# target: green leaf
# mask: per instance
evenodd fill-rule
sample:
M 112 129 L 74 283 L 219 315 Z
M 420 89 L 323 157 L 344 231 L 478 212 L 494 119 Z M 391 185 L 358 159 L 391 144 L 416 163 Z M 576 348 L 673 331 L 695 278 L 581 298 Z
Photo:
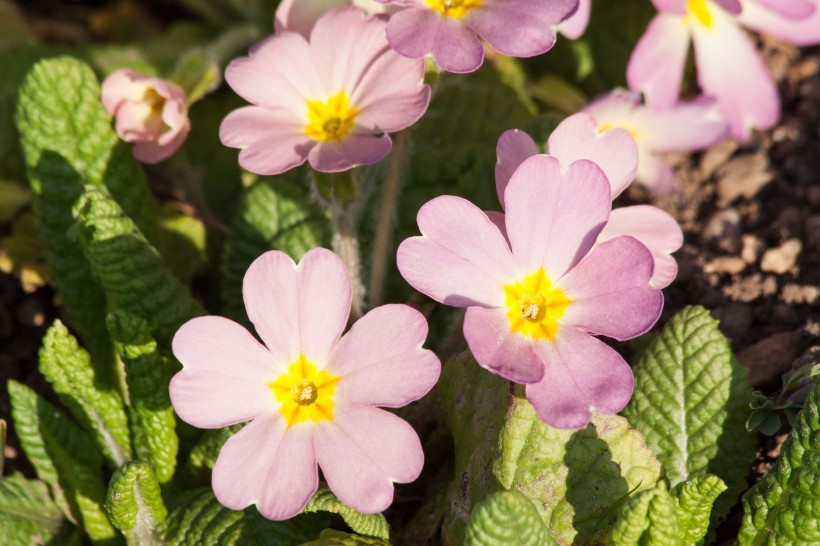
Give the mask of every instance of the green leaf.
M 6 439 L 7 435 L 7 425 L 6 420 L 0 419 L 0 481 L 2 481 L 3 471 L 5 452 Z
M 308 512 L 326 511 L 339 514 L 350 528 L 357 534 L 389 540 L 389 526 L 385 518 L 381 513 L 375 514 L 362 514 L 345 505 L 327 488 L 323 487 L 318 490 L 310 500 L 303 511 Z
M 129 398 L 129 410 L 135 430 L 134 445 L 137 456 L 145 458 L 150 462 L 156 472 L 160 483 L 167 483 L 174 474 L 179 443 L 176 431 L 176 422 L 168 390 L 170 371 L 159 351 L 156 343 L 152 336 L 147 322 L 139 317 L 118 309 L 108 315 L 107 325 L 119 356 L 125 367 Z
M 149 322 L 153 334 L 162 347 L 167 347 L 176 330 L 187 320 L 204 312 L 188 291 L 167 268 L 156 250 L 146 239 L 133 222 L 103 188 L 95 186 L 88 186 L 74 207 L 78 228 L 77 232 L 83 251 L 114 306 L 139 316 Z
M 113 389 L 98 385 L 95 381 L 95 373 L 88 354 L 60 321 L 56 320 L 46 333 L 39 355 L 39 368 L 41 372 L 52 385 L 63 403 L 77 420 L 92 436 L 97 446 L 105 456 L 112 468 L 116 468 L 132 457 L 127 418 L 120 395 Z
M 631 546 L 639 544 L 643 546 L 674 546 L 682 544 L 679 537 L 678 523 L 675 512 L 675 504 L 663 481 L 656 483 L 654 488 L 642 492 L 630 498 L 623 508 L 613 529 L 609 544 L 613 546 Z
M 634 367 L 635 389 L 632 400 L 623 412 L 631 424 L 640 430 L 666 469 L 668 478 L 673 486 L 695 475 L 709 473 L 716 475 L 725 482 L 728 490 L 717 499 L 712 517 L 713 523 L 726 515 L 746 485 L 747 470 L 755 457 L 755 438 L 746 431 L 745 424 L 751 391 L 746 370 L 737 363 L 728 341 L 718 329 L 718 324 L 703 307 L 686 307 L 671 320 L 640 356 Z
M 193 276 L 202 271 L 207 264 L 207 234 L 203 222 L 199 219 L 179 212 L 167 205 L 159 206 L 157 217 L 158 229 L 155 243 L 167 266 L 185 285 L 189 284 Z
M 222 268 L 224 276 L 223 293 L 226 314 L 244 322 L 245 313 L 242 297 L 242 280 L 248 267 L 261 254 L 272 249 L 283 251 L 298 261 L 305 252 L 316 246 L 329 247 L 331 243 L 332 229 L 329 217 L 325 211 L 311 200 L 308 183 L 301 168 L 280 176 L 261 178 L 248 190 L 233 221 L 223 257 Z
M 303 544 L 302 546 L 390 546 L 390 543 L 385 540 L 378 538 L 354 535 L 331 529 L 327 529 L 322 532 L 317 540 Z
M 709 526 L 710 516 L 715 499 L 726 489 L 726 485 L 716 476 L 707 474 L 694 477 L 675 486 L 671 492 L 675 502 L 678 521 L 679 534 L 682 545 L 703 545 Z
M 155 473 L 149 462 L 139 459 L 125 464 L 114 474 L 109 485 L 105 503 L 105 509 L 113 525 L 125 535 L 128 544 L 140 546 L 163 545 L 159 529 L 168 514 L 161 495 L 160 486 Z
M 820 444 L 820 381 L 816 381 L 803 409 L 797 418 L 792 431 L 784 443 L 778 460 L 767 476 L 760 481 L 744 496 L 743 503 L 745 513 L 739 537 L 739 545 L 767 545 L 820 544 Z
M 187 95 L 188 106 L 199 100 L 219 85 L 220 81 L 220 70 L 219 66 L 212 57 L 208 55 L 206 51 L 198 48 L 187 52 L 178 62 L 173 72 L 168 79 L 181 87 Z
M 548 526 L 553 539 L 560 544 L 593 544 L 603 540 L 614 522 L 613 509 L 633 492 L 652 487 L 660 477 L 661 467 L 639 433 L 618 416 L 595 414 L 589 427 L 575 431 L 553 429 L 540 420 L 531 406 L 524 398 L 510 395 L 508 382 L 482 370 L 469 356 L 463 355 L 449 361 L 443 369 L 440 385 L 453 432 L 456 451 L 455 480 L 451 490 L 452 511 L 444 522 L 444 534 L 454 544 L 463 540 L 465 526 L 472 506 L 492 492 L 504 489 L 519 491 L 532 499 L 541 518 Z
M 27 546 L 47 543 L 52 536 L 58 533 L 68 525 L 59 508 L 50 495 L 48 487 L 44 482 L 36 480 L 26 480 L 22 475 L 16 474 L 4 478 L 0 483 L 0 528 L 3 534 L 3 544 L 7 546 Z
M 238 424 L 218 429 L 206 430 L 191 451 L 189 455 L 189 469 L 193 475 L 201 476 L 206 475 L 210 475 L 209 471 L 212 470 L 221 449 L 228 438 L 240 430 L 245 424 Z
M 264 518 L 253 507 L 240 511 L 233 511 L 221 506 L 209 489 L 197 489 L 188 491 L 179 498 L 166 521 L 164 532 L 164 539 L 167 546 L 180 546 L 190 544 L 218 544 L 222 546 L 297 546 L 316 538 L 321 530 L 329 525 L 328 516 L 321 514 L 303 514 L 286 521 L 271 521 Z
M 11 380 L 8 385 L 15 428 L 22 447 L 40 479 L 54 487 L 57 504 L 63 506 L 67 501 L 70 511 L 65 514 L 71 517 L 79 516 L 82 521 L 82 526 L 94 543 L 106 544 L 117 542 L 117 535 L 102 508 L 106 490 L 101 479 L 102 457 L 95 449 L 93 441 L 72 421 L 64 416 L 27 386 Z
M 518 491 L 500 491 L 492 494 L 475 506 L 468 525 L 465 546 L 504 546 L 512 544 L 523 546 L 549 546 L 555 544 L 531 500 Z

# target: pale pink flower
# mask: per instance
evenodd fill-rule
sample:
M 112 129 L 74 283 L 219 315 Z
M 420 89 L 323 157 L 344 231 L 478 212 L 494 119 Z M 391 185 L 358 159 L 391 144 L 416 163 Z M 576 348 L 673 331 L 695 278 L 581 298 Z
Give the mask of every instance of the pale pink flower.
M 634 140 L 625 129 L 613 128 L 601 131 L 593 117 L 585 113 L 579 113 L 565 119 L 552 133 L 547 144 L 547 154 L 555 156 L 565 168 L 578 160 L 591 160 L 600 167 L 610 182 L 612 200 L 616 198 L 632 181 L 638 165 L 638 151 Z M 605 228 L 595 241 L 597 245 L 621 235 L 632 236 L 646 246 L 652 254 L 654 262 L 654 271 L 649 283 L 659 289 L 669 285 L 677 275 L 678 266 L 671 254 L 682 246 L 683 236 L 680 226 L 671 216 L 659 208 L 647 204 L 613 209 Z M 497 144 L 496 188 L 503 207 L 505 189 L 514 171 L 526 159 L 539 153 L 535 142 L 523 131 L 515 129 L 504 132 Z
M 325 13 L 334 9 L 352 5 L 358 7 L 367 14 L 392 13 L 395 9 L 380 3 L 375 0 L 282 0 L 277 8 L 275 15 L 275 32 L 293 31 L 301 34 L 308 40 L 312 29 L 318 19 Z
M 602 170 L 592 161 L 578 160 L 564 168 L 556 157 L 537 155 L 524 161 L 515 171 L 504 192 L 505 213 L 500 224 L 470 202 L 455 196 L 440 196 L 421 207 L 417 219 L 422 236 L 407 239 L 399 245 L 397 263 L 402 276 L 417 290 L 444 304 L 467 308 L 462 331 L 478 364 L 509 380 L 525 384 L 526 396 L 545 423 L 558 428 L 579 428 L 589 423 L 592 408 L 604 413 L 618 413 L 631 397 L 634 378 L 623 357 L 593 335 L 605 335 L 622 341 L 646 333 L 658 319 L 664 301 L 661 291 L 648 284 L 654 268 L 651 252 L 633 237 L 620 236 L 593 247 L 610 216 L 611 200 L 610 184 Z
M 401 54 L 411 58 L 421 58 L 430 54 L 443 70 L 456 73 L 466 73 L 476 71 L 483 63 L 484 51 L 481 39 L 485 40 L 493 49 L 504 55 L 515 57 L 530 57 L 541 54 L 552 48 L 556 39 L 553 28 L 577 10 L 578 0 L 379 0 L 385 3 L 405 8 L 391 16 L 387 28 L 387 37 L 391 46 Z
M 396 408 L 420 398 L 430 390 L 440 375 L 440 362 L 432 352 L 422 348 L 428 329 L 422 314 L 405 305 L 386 305 L 369 311 L 342 336 L 351 308 L 351 281 L 340 257 L 322 248 L 307 252 L 297 266 L 284 252 L 268 251 L 252 263 L 244 278 L 243 292 L 247 313 L 264 345 L 239 324 L 218 316 L 197 317 L 183 325 L 173 339 L 173 353 L 184 367 L 170 382 L 171 401 L 181 419 L 199 428 L 219 428 L 247 421 L 251 422 L 226 441 L 213 468 L 212 483 L 217 500 L 235 511 L 254 504 L 265 517 L 282 521 L 299 513 L 318 488 L 318 464 L 331 490 L 347 505 L 365 514 L 385 510 L 393 500 L 393 484 L 416 480 L 424 462 L 419 437 L 408 423 L 377 406 Z
M 660 12 L 651 22 L 632 54 L 627 70 L 627 78 L 630 88 L 643 92 L 650 106 L 660 109 L 671 107 L 677 102 L 690 42 L 694 44 L 697 78 L 703 93 L 716 98 L 720 114 L 729 122 L 731 135 L 739 139 L 747 139 L 752 129 L 769 129 L 776 123 L 780 114 L 780 101 L 776 86 L 754 44 L 737 23 L 744 21 L 739 0 L 652 0 Z M 782 17 L 771 11 L 773 6 L 782 5 L 784 10 L 793 15 L 802 13 L 785 8 L 809 4 L 804 0 L 789 0 L 785 2 L 769 0 L 758 0 L 757 5 L 749 0 L 743 3 L 743 11 L 749 9 L 754 13 L 746 19 L 758 23 L 750 26 L 764 29 L 769 25 L 760 18 L 761 10 L 771 15 L 771 28 L 785 30 L 789 27 L 782 24 Z M 812 28 L 803 27 L 799 34 L 812 33 Z
M 592 0 L 579 0 L 578 9 L 574 14 L 567 19 L 561 22 L 557 27 L 557 31 L 568 39 L 576 39 L 582 36 L 586 30 L 589 23 L 591 12 L 591 6 Z
M 739 19 L 741 24 L 756 31 L 769 33 L 785 41 L 802 46 L 810 46 L 820 44 L 820 0 L 745 0 Z
M 124 141 L 135 144 L 132 153 L 137 160 L 144 163 L 157 163 L 173 155 L 185 140 L 190 129 L 186 94 L 181 88 L 172 82 L 149 76 L 134 70 L 122 69 L 114 72 L 107 77 L 102 84 L 101 99 L 106 111 L 115 117 L 115 128 L 117 133 Z
M 397 132 L 411 125 L 421 117 L 430 101 L 430 88 L 423 83 L 424 69 L 422 61 L 408 59 L 392 51 L 385 38 L 385 19 L 381 16 L 366 17 L 359 8 L 347 7 L 326 13 L 316 22 L 309 41 L 296 32 L 279 33 L 256 45 L 249 56 L 235 60 L 226 69 L 226 79 L 234 91 L 254 105 L 238 109 L 227 116 L 220 128 L 220 138 L 226 146 L 240 148 L 239 164 L 248 170 L 263 175 L 278 174 L 307 162 L 317 171 L 338 172 L 360 165 L 376 163 L 388 154 L 392 145 L 389 133 Z

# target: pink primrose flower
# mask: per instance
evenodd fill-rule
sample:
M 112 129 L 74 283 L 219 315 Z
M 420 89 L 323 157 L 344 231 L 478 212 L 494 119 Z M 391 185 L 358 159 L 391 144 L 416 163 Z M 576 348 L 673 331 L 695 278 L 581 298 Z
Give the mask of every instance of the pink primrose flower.
M 362 9 L 366 14 L 390 13 L 396 9 L 380 3 L 375 0 L 283 0 L 279 5 L 275 14 L 275 32 L 293 31 L 302 34 L 305 38 L 309 39 L 311 31 L 317 20 L 325 13 L 334 9 L 352 5 Z
M 465 199 L 444 195 L 424 204 L 417 216 L 422 236 L 405 239 L 398 248 L 397 266 L 405 279 L 417 290 L 444 304 L 467 308 L 462 331 L 478 364 L 506 379 L 526 385 L 526 396 L 542 420 L 553 427 L 571 429 L 585 426 L 590 421 L 592 408 L 605 413 L 618 413 L 630 399 L 634 381 L 630 368 L 616 351 L 593 336 L 604 335 L 620 340 L 630 339 L 649 330 L 658 318 L 664 301 L 661 291 L 648 284 L 654 270 L 651 252 L 633 237 L 620 235 L 593 248 L 611 213 L 610 184 L 602 170 L 592 161 L 578 160 L 564 168 L 556 157 L 537 155 L 525 160 L 515 171 L 504 192 L 505 215 L 489 215 Z
M 154 164 L 166 159 L 175 153 L 185 140 L 190 129 L 186 93 L 174 83 L 146 75 L 134 70 L 124 69 L 115 71 L 104 80 L 101 91 L 101 100 L 107 112 L 115 117 L 115 128 L 117 133 L 124 141 L 135 144 L 132 151 L 135 158 L 140 162 Z
M 493 49 L 504 55 L 516 57 L 531 57 L 548 51 L 555 43 L 554 27 L 576 11 L 578 0 L 380 0 L 381 2 L 405 8 L 391 16 L 387 28 L 387 40 L 396 51 L 410 58 L 422 58 L 430 53 L 441 69 L 456 73 L 466 73 L 476 71 L 483 63 L 484 51 L 480 38 L 485 40 Z
M 745 0 L 739 19 L 741 24 L 756 31 L 769 33 L 785 41 L 801 46 L 810 46 L 820 44 L 820 0 Z
M 567 19 L 561 22 L 557 27 L 557 31 L 568 39 L 577 39 L 583 35 L 589 23 L 591 12 L 591 4 L 592 0 L 579 0 L 578 9 L 574 14 Z
M 565 119 L 550 136 L 547 145 L 547 153 L 555 157 L 566 167 L 578 160 L 591 160 L 600 167 L 610 182 L 611 195 L 613 200 L 627 187 L 634 177 L 638 163 L 638 151 L 634 141 L 625 129 L 614 128 L 601 132 L 591 115 L 584 113 L 579 113 Z M 680 226 L 669 214 L 654 206 L 640 205 L 620 208 L 613 210 L 605 227 L 595 242 L 596 246 L 622 235 L 629 235 L 641 242 L 651 251 L 654 262 L 654 271 L 649 283 L 654 287 L 663 288 L 669 285 L 676 277 L 678 269 L 677 261 L 670 255 L 683 245 L 683 236 Z M 526 159 L 538 153 L 536 143 L 523 131 L 515 129 L 507 131 L 500 137 L 497 147 L 496 186 L 503 207 L 505 189 L 516 168 Z
M 627 70 L 627 78 L 630 88 L 643 92 L 650 106 L 661 109 L 671 107 L 677 102 L 690 42 L 694 44 L 698 83 L 704 93 L 716 99 L 720 113 L 729 124 L 731 135 L 739 139 L 747 139 L 752 129 L 769 129 L 777 122 L 780 112 L 780 101 L 776 86 L 754 44 L 738 24 L 746 21 L 753 28 L 786 32 L 794 31 L 796 40 L 812 36 L 820 39 L 820 30 L 795 22 L 784 22 L 787 18 L 783 13 L 793 16 L 807 13 L 808 0 L 789 0 L 785 2 L 770 0 L 744 1 L 743 12 L 750 11 L 752 15 L 742 16 L 739 0 L 652 0 L 660 13 L 651 21 L 632 54 Z
M 668 108 L 660 110 L 641 104 L 640 94 L 623 90 L 615 90 L 593 101 L 584 107 L 583 111 L 593 116 L 597 123 L 598 130 L 605 133 L 612 128 L 625 129 L 634 138 L 638 148 L 638 160 L 635 178 L 652 190 L 661 193 L 673 191 L 675 187 L 672 167 L 658 155 L 667 152 L 686 152 L 704 149 L 719 142 L 728 136 L 729 127 L 721 117 L 714 99 L 703 97 L 675 104 Z M 613 191 L 617 196 L 618 183 L 613 182 Z
M 340 172 L 359 165 L 376 163 L 389 153 L 392 143 L 388 134 L 408 127 L 420 118 L 426 109 L 430 98 L 430 87 L 423 84 L 424 68 L 422 61 L 407 59 L 391 50 L 385 38 L 385 19 L 381 16 L 366 17 L 357 7 L 346 7 L 329 12 L 320 17 L 312 31 L 309 41 L 296 32 L 286 32 L 274 35 L 256 46 L 249 56 L 232 61 L 226 70 L 226 80 L 239 95 L 253 104 L 230 113 L 220 126 L 220 138 L 226 146 L 240 148 L 239 164 L 247 170 L 264 175 L 277 174 L 303 164 L 307 160 L 314 169 L 324 172 Z
M 417 479 L 424 461 L 419 437 L 408 423 L 376 406 L 396 408 L 420 398 L 430 390 L 440 375 L 440 362 L 432 352 L 422 348 L 428 329 L 422 314 L 405 305 L 387 305 L 371 310 L 342 336 L 351 308 L 351 282 L 341 259 L 321 247 L 307 252 L 297 266 L 284 252 L 268 251 L 252 263 L 244 278 L 243 292 L 247 313 L 264 345 L 236 322 L 217 316 L 196 317 L 182 326 L 173 339 L 173 352 L 184 367 L 170 382 L 171 401 L 181 419 L 199 428 L 216 428 L 251 421 L 224 444 L 213 469 L 212 484 L 218 501 L 236 511 L 254 503 L 265 517 L 276 520 L 291 518 L 301 511 L 318 487 L 317 463 L 331 490 L 347 505 L 367 514 L 382 511 L 392 503 L 394 482 L 405 483 Z

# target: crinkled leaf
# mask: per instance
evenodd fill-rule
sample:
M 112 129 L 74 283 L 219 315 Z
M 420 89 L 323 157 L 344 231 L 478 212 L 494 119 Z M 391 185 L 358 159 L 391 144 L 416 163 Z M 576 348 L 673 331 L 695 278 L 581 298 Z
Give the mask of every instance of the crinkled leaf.
M 118 392 L 109 387 L 101 386 L 95 381 L 95 373 L 88 354 L 60 321 L 56 320 L 46 333 L 39 355 L 39 369 L 50 383 L 59 396 L 61 401 L 70 411 L 83 428 L 91 434 L 97 446 L 107 459 L 112 468 L 116 468 L 131 458 L 131 445 L 129 435 L 128 422 L 122 399 Z
M 630 423 L 642 432 L 667 471 L 667 475 L 673 486 L 695 475 L 709 473 L 716 475 L 726 483 L 727 491 L 716 500 L 712 521 L 724 517 L 746 485 L 748 469 L 755 456 L 755 438 L 744 429 L 751 391 L 746 370 L 737 363 L 728 341 L 718 329 L 718 324 L 703 307 L 696 306 L 686 308 L 671 319 L 660 334 L 640 356 L 634 368 L 635 390 L 631 401 L 623 413 Z
M 345 505 L 327 488 L 323 487 L 318 490 L 310 500 L 303 511 L 308 512 L 324 511 L 338 513 L 349 527 L 357 534 L 389 540 L 389 526 L 385 518 L 381 513 L 373 514 L 362 514 Z
M 79 517 L 86 532 L 94 542 L 103 543 L 116 540 L 117 535 L 102 508 L 105 495 L 105 487 L 101 479 L 102 458 L 93 441 L 77 425 L 28 387 L 12 380 L 7 385 L 11 401 L 15 428 L 22 447 L 40 479 L 55 488 L 55 499 L 60 506 L 68 504 L 71 512 L 63 512 L 70 517 Z
M 104 288 L 113 305 L 143 318 L 148 322 L 157 341 L 165 348 L 180 325 L 195 316 L 203 314 L 203 310 L 177 278 L 168 270 L 158 252 L 146 239 L 135 224 L 102 187 L 86 186 L 85 191 L 74 207 L 74 213 L 77 219 L 77 235 L 94 273 Z
M 207 264 L 207 236 L 205 226 L 200 219 L 182 213 L 168 206 L 160 206 L 157 215 L 158 230 L 156 240 L 156 247 L 168 267 L 186 286 L 195 274 L 200 273 Z
M 22 475 L 16 474 L 3 478 L 0 482 L 0 529 L 2 529 L 2 541 L 5 546 L 27 546 L 47 543 L 55 535 L 69 526 L 59 508 L 50 495 L 48 487 L 44 482 L 37 480 L 27 480 Z
M 390 546 L 390 543 L 383 539 L 372 537 L 366 537 L 350 534 L 335 530 L 329 529 L 323 530 L 317 540 L 307 543 L 301 546 Z
M 556 544 L 551 537 L 547 528 L 541 519 L 531 500 L 523 494 L 513 490 L 493 493 L 475 506 L 468 525 L 465 546 L 504 546 L 514 544 L 522 546 L 548 546 Z
M 530 404 L 524 398 L 509 395 L 509 383 L 480 368 L 470 357 L 463 355 L 450 360 L 443 370 L 441 387 L 454 436 L 456 451 L 456 479 L 451 489 L 452 512 L 444 522 L 445 534 L 453 544 L 462 542 L 471 507 L 490 492 L 505 489 L 518 490 L 533 500 L 540 516 L 548 526 L 553 539 L 560 544 L 591 544 L 603 540 L 614 522 L 614 508 L 633 492 L 652 487 L 660 477 L 661 467 L 638 431 L 629 427 L 625 419 L 618 416 L 595 414 L 589 427 L 574 431 L 552 429 L 540 420 Z
M 242 297 L 242 280 L 248 267 L 260 254 L 272 249 L 283 251 L 298 261 L 305 252 L 314 247 L 320 246 L 329 247 L 331 243 L 332 229 L 328 215 L 319 205 L 312 201 L 307 180 L 303 176 L 303 169 L 298 169 L 280 176 L 261 178 L 249 188 L 232 223 L 222 262 L 224 277 L 223 292 L 226 314 L 244 322 L 245 313 Z
M 675 512 L 675 504 L 663 481 L 656 483 L 654 488 L 641 492 L 631 497 L 621 510 L 618 519 L 613 528 L 609 543 L 613 546 L 631 546 L 639 544 L 643 546 L 674 546 L 682 544 L 679 536 L 678 523 Z
M 168 482 L 174 474 L 179 443 L 176 431 L 176 422 L 168 391 L 170 372 L 152 336 L 147 322 L 138 316 L 119 310 L 108 315 L 107 325 L 119 356 L 125 367 L 129 398 L 129 410 L 134 430 L 134 446 L 137 456 L 147 459 L 153 467 L 161 484 Z
M 796 421 L 793 429 L 783 445 L 777 462 L 768 475 L 755 485 L 744 497 L 743 502 L 745 513 L 738 541 L 742 545 L 769 545 L 820 544 L 820 381 L 816 381 L 811 393 Z
M 686 546 L 702 544 L 709 528 L 710 516 L 715 499 L 727 488 L 721 479 L 713 475 L 706 474 L 697 476 L 676 485 L 671 491 L 676 506 L 679 534 L 682 544 Z
M 117 470 L 110 481 L 105 503 L 105 509 L 113 525 L 124 534 L 129 545 L 144 546 L 162 546 L 160 527 L 168 513 L 162 498 L 160 487 L 157 477 L 149 462 L 139 459 L 127 463 Z
M 193 475 L 198 476 L 209 475 L 209 471 L 212 470 L 222 447 L 228 438 L 240 430 L 245 424 L 238 424 L 218 429 L 206 430 L 199 439 L 189 454 L 189 460 L 188 467 Z
M 319 535 L 320 531 L 329 525 L 329 519 L 325 513 L 303 514 L 286 521 L 270 521 L 261 516 L 255 508 L 251 507 L 241 511 L 233 511 L 222 506 L 213 495 L 210 489 L 194 489 L 181 495 L 165 522 L 163 533 L 166 546 L 180 546 L 190 544 L 218 544 L 222 546 L 297 546 L 314 539 Z

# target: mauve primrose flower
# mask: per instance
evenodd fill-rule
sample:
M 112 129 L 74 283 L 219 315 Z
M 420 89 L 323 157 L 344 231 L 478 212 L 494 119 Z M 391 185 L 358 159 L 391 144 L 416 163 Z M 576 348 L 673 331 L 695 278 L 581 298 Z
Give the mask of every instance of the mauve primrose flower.
M 741 24 L 756 31 L 769 33 L 785 41 L 801 46 L 810 46 L 820 44 L 820 0 L 745 0 L 739 19 Z
M 420 398 L 430 390 L 440 375 L 440 362 L 432 352 L 421 348 L 427 334 L 427 322 L 420 313 L 405 305 L 386 305 L 369 311 L 342 336 L 351 308 L 351 282 L 341 259 L 321 247 L 307 252 L 297 266 L 284 252 L 268 251 L 252 263 L 244 278 L 243 293 L 248 316 L 265 345 L 258 342 L 245 328 L 226 318 L 211 316 L 195 318 L 183 325 L 173 339 L 173 352 L 184 367 L 171 381 L 170 393 L 174 408 L 183 420 L 199 428 L 218 428 L 251 420 L 247 425 L 226 441 L 213 468 L 212 485 L 217 499 L 226 507 L 238 510 L 255 503 L 263 516 L 276 520 L 291 518 L 301 511 L 318 487 L 318 463 L 331 490 L 346 504 L 363 513 L 381 512 L 392 503 L 394 482 L 405 483 L 417 479 L 424 461 L 419 437 L 408 423 L 377 406 L 396 408 Z
M 583 35 L 589 23 L 591 12 L 591 4 L 592 0 L 579 0 L 578 9 L 572 16 L 560 23 L 557 27 L 557 31 L 565 37 L 569 39 L 576 39 Z
M 342 7 L 353 5 L 359 8 L 369 15 L 381 13 L 389 13 L 395 9 L 380 3 L 375 0 L 283 0 L 277 8 L 275 16 L 275 32 L 293 31 L 301 34 L 308 40 L 312 29 L 318 19 L 326 12 Z
M 278 174 L 307 162 L 315 169 L 324 172 L 340 172 L 360 165 L 376 163 L 388 154 L 392 145 L 389 133 L 399 131 L 413 124 L 426 110 L 430 97 L 430 87 L 423 84 L 424 68 L 422 61 L 407 59 L 391 50 L 385 38 L 385 19 L 381 16 L 366 17 L 357 7 L 346 7 L 326 13 L 315 24 L 309 41 L 296 32 L 279 33 L 258 44 L 247 57 L 232 61 L 226 70 L 226 79 L 234 91 L 254 105 L 241 108 L 229 114 L 220 126 L 220 138 L 226 146 L 240 148 L 239 164 L 247 170 L 264 175 Z
M 134 157 L 140 162 L 154 164 L 166 159 L 175 153 L 185 140 L 190 129 L 186 94 L 181 88 L 172 82 L 149 76 L 134 70 L 122 69 L 112 73 L 103 82 L 101 92 L 101 102 L 110 115 L 115 116 L 115 128 L 117 133 L 124 141 L 135 144 L 132 150 Z
M 651 21 L 632 54 L 627 69 L 627 79 L 630 88 L 643 92 L 650 106 L 660 109 L 671 107 L 677 102 L 690 42 L 694 44 L 697 78 L 703 93 L 716 99 L 720 113 L 729 124 L 731 135 L 739 139 L 746 139 L 753 128 L 766 130 L 776 123 L 780 114 L 780 101 L 776 86 L 753 43 L 737 22 L 742 8 L 738 0 L 652 0 L 660 13 Z M 791 3 L 766 0 L 768 6 Z
M 405 279 L 417 290 L 444 304 L 467 308 L 462 331 L 478 364 L 508 380 L 525 384 L 526 396 L 542 420 L 553 427 L 569 429 L 585 426 L 590 421 L 592 408 L 604 413 L 618 413 L 630 399 L 634 382 L 631 370 L 620 355 L 593 335 L 605 335 L 622 341 L 646 333 L 658 319 L 664 301 L 661 291 L 648 284 L 654 268 L 651 252 L 633 237 L 620 236 L 593 247 L 609 217 L 611 206 L 610 184 L 602 170 L 592 161 L 579 160 L 564 168 L 557 158 L 538 154 L 524 161 L 513 174 L 504 192 L 505 214 L 501 226 L 469 201 L 455 196 L 441 196 L 423 205 L 417 217 L 422 236 L 405 239 L 398 248 L 397 266 Z
M 504 55 L 515 57 L 532 57 L 550 50 L 556 41 L 554 29 L 559 23 L 574 13 L 578 5 L 578 0 L 379 0 L 383 3 L 405 7 L 390 17 L 387 28 L 387 40 L 396 51 L 410 58 L 422 58 L 430 53 L 441 69 L 455 73 L 466 73 L 476 71 L 483 64 L 484 50 L 480 39 L 484 39 L 493 49 Z
M 600 132 L 593 117 L 585 113 L 579 113 L 565 119 L 551 134 L 547 144 L 547 154 L 554 156 L 565 166 L 582 159 L 592 160 L 600 167 L 610 182 L 612 200 L 616 198 L 631 182 L 638 164 L 638 152 L 634 141 L 626 130 L 615 128 Z M 678 270 L 677 261 L 670 255 L 682 246 L 683 236 L 680 226 L 671 216 L 659 208 L 648 205 L 638 205 L 613 209 L 607 223 L 595 242 L 596 246 L 621 235 L 632 236 L 646 246 L 653 255 L 654 269 L 650 284 L 658 288 L 665 288 L 675 279 Z M 515 128 L 502 134 L 497 145 L 496 187 L 503 207 L 505 190 L 512 174 L 524 160 L 538 153 L 537 146 L 530 136 Z

